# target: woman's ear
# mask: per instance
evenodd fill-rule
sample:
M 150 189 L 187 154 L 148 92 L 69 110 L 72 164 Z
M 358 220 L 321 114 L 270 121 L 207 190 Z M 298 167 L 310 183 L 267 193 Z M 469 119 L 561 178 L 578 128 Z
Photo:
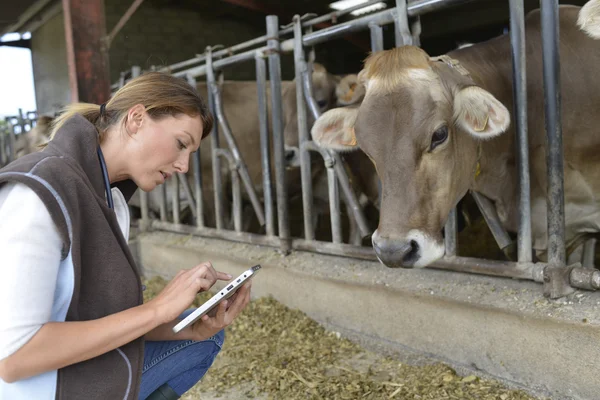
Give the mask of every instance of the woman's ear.
M 144 119 L 147 115 L 145 108 L 142 104 L 137 104 L 130 108 L 127 114 L 127 119 L 125 125 L 127 130 L 130 134 L 134 134 L 138 132 L 142 125 Z

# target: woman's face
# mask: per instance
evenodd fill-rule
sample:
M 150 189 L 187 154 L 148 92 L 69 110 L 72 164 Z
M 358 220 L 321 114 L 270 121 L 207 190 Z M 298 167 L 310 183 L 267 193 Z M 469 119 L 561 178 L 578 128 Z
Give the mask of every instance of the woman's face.
M 128 131 L 133 133 L 130 146 L 129 176 L 143 191 L 150 191 L 160 184 L 164 183 L 167 178 L 177 172 L 184 173 L 188 172 L 190 154 L 198 150 L 202 136 L 203 126 L 200 116 L 192 117 L 182 114 L 175 117 L 169 116 L 154 120 L 143 110 L 139 119 L 127 122 Z M 128 126 L 133 123 L 134 133 Z

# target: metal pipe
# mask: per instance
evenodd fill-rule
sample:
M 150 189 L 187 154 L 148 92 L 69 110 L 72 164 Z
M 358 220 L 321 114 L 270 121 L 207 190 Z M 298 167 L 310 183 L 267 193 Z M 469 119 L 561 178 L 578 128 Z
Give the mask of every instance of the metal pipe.
M 371 47 L 371 51 L 374 53 L 378 51 L 382 51 L 384 48 L 384 42 L 382 28 L 381 26 L 374 23 L 370 23 L 369 26 L 370 31 Z
M 262 54 L 258 53 L 255 56 L 257 88 L 257 95 L 258 111 L 260 134 L 262 171 L 263 177 L 263 194 L 266 225 L 266 235 L 273 236 L 275 231 L 274 222 L 273 197 L 272 198 L 271 175 L 270 144 L 268 124 L 268 113 L 266 87 L 266 61 Z
M 148 193 L 140 189 L 139 188 L 140 194 L 140 198 L 141 220 L 142 222 L 140 226 L 140 230 L 144 231 L 148 229 L 150 225 L 149 210 L 148 197 Z M 136 78 L 141 75 L 141 66 L 132 66 L 131 73 L 132 79 Z
M 548 264 L 554 266 L 564 266 L 566 262 L 566 255 L 564 239 L 565 235 L 564 205 L 563 152 L 561 117 L 560 65 L 558 44 L 559 34 L 558 0 L 540 1 L 544 86 L 545 112 L 547 139 L 547 170 L 548 246 Z
M 179 198 L 180 196 L 179 183 L 176 175 L 170 178 L 171 183 L 173 187 L 172 192 L 172 207 L 173 223 L 178 224 L 181 222 L 180 216 L 180 211 Z
M 269 68 L 271 91 L 273 136 L 275 163 L 279 235 L 281 243 L 281 252 L 288 253 L 291 248 L 291 240 L 290 236 L 285 167 L 282 106 L 281 81 L 280 48 L 278 30 L 278 17 L 272 15 L 266 17 L 267 30 L 269 54 Z
M 218 121 L 221 126 L 223 133 L 236 164 L 239 175 L 245 187 L 259 222 L 261 226 L 265 225 L 265 220 L 262 206 L 256 192 L 245 162 L 239 151 L 239 149 L 225 115 L 223 111 L 220 88 L 217 84 L 213 84 L 211 88 L 213 92 L 216 114 Z
M 584 244 L 583 249 L 582 260 L 582 264 L 584 268 L 595 268 L 595 250 L 597 239 L 593 238 L 587 240 Z
M 544 264 L 528 264 L 523 266 L 513 262 L 509 262 L 462 257 L 453 257 L 449 258 L 443 258 L 437 261 L 428 268 L 470 273 L 484 275 L 512 278 L 531 280 L 536 281 L 536 277 L 540 277 L 545 266 Z M 537 282 L 541 279 L 537 278 Z
M 412 44 L 412 37 L 409 28 L 407 9 L 407 0 L 396 0 L 395 19 L 395 46 L 399 47 Z
M 300 17 L 296 14 L 293 18 L 294 24 L 294 51 L 295 71 L 296 99 L 298 126 L 298 138 L 299 148 L 302 149 L 304 144 L 310 141 L 308 126 L 306 104 L 304 100 L 304 95 L 305 87 L 303 84 L 304 77 L 311 71 L 307 71 L 307 67 L 302 42 L 302 31 Z M 314 240 L 313 213 L 313 195 L 311 165 L 311 159 L 310 154 L 306 151 L 300 151 L 300 158 L 302 193 L 303 208 L 304 236 L 306 240 Z M 311 80 L 311 75 L 308 79 Z
M 181 184 L 184 190 L 186 197 L 186 201 L 190 210 L 194 219 L 197 217 L 195 200 L 191 190 L 191 188 L 187 179 L 187 175 L 182 173 L 177 173 L 177 177 Z
M 518 263 L 528 263 L 532 261 L 532 242 L 530 188 L 529 153 L 527 123 L 527 87 L 525 41 L 524 28 L 524 5 L 522 0 L 510 0 L 510 31 L 513 73 L 513 89 L 515 122 L 517 139 L 519 180 L 519 197 L 520 201 L 519 210 L 518 243 Z
M 218 149 L 213 153 L 218 157 L 224 157 L 228 163 L 231 176 L 232 186 L 233 208 L 234 226 L 235 232 L 241 232 L 242 228 L 242 204 L 241 189 L 236 161 L 233 155 L 228 151 L 224 149 Z
M 457 255 L 457 237 L 458 233 L 457 224 L 457 211 L 456 207 L 453 207 L 450 212 L 446 223 L 444 229 L 445 253 L 446 257 L 453 257 Z
M 193 156 L 193 170 L 195 191 L 196 207 L 196 227 L 202 227 L 205 225 L 204 216 L 204 203 L 202 186 L 203 186 L 202 180 L 201 163 L 201 154 L 199 149 Z
M 260 52 L 264 52 L 268 50 L 268 46 L 267 46 L 254 49 L 212 62 L 212 67 L 215 72 L 229 66 L 245 61 L 253 60 L 257 51 Z M 173 76 L 183 78 L 189 75 L 195 78 L 206 75 L 208 72 L 208 58 L 207 60 L 207 64 L 180 71 L 173 74 Z
M 214 191 L 214 214 L 216 227 L 218 230 L 223 229 L 224 225 L 223 218 L 223 207 L 224 201 L 221 172 L 220 159 L 214 152 L 220 148 L 219 139 L 218 123 L 214 123 L 211 135 L 212 159 L 213 189 Z M 207 61 L 206 65 L 208 73 L 206 74 L 207 82 L 207 93 L 209 109 L 212 115 L 216 115 L 216 110 L 213 92 L 210 88 L 215 84 L 215 78 L 212 63 L 211 49 L 207 49 Z
M 342 243 L 341 220 L 340 212 L 339 193 L 337 180 L 335 174 L 333 158 L 331 159 L 333 163 L 326 163 L 327 176 L 328 180 L 328 188 L 329 198 L 330 214 L 332 237 L 332 243 Z
M 511 244 L 512 242 L 510 237 L 501 224 L 495 208 L 491 201 L 489 199 L 475 191 L 470 191 L 471 194 L 475 201 L 487 224 L 499 247 L 499 248 L 503 250 Z
M 412 39 L 412 43 L 414 46 L 421 47 L 420 36 L 422 29 L 420 18 L 420 16 L 416 16 L 411 24 Z
M 160 207 L 160 220 L 166 222 L 167 220 L 167 200 L 166 183 L 163 184 L 159 186 L 160 202 L 159 209 Z
M 385 25 L 394 22 L 395 8 L 376 13 L 341 24 L 326 28 L 304 36 L 303 41 L 304 46 L 312 46 L 326 41 L 344 36 L 350 33 L 358 32 L 367 29 L 370 23 L 373 22 L 378 25 Z M 449 7 L 464 4 L 476 0 L 418 0 L 407 4 L 408 17 L 413 17 L 425 14 Z M 281 43 L 282 51 L 290 51 L 293 47 L 293 40 L 289 39 Z

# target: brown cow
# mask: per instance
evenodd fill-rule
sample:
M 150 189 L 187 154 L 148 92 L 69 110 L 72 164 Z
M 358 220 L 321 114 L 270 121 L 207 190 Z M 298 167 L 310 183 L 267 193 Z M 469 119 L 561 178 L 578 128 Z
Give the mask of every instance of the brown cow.
M 494 39 L 448 53 L 449 59 L 433 59 L 417 47 L 407 46 L 373 54 L 367 59 L 359 77 L 368 92 L 360 107 L 329 110 L 314 124 L 312 138 L 321 146 L 344 151 L 360 148 L 373 160 L 383 185 L 379 225 L 372 238 L 373 246 L 380 260 L 389 267 L 424 267 L 445 255 L 441 232 L 450 211 L 470 188 L 493 200 L 502 223 L 507 230 L 516 232 L 518 225 L 518 179 L 514 127 L 510 123 L 513 108 L 511 46 L 508 34 Z M 581 32 L 576 25 L 579 7 L 561 5 L 559 15 L 562 97 L 562 120 L 564 156 L 566 240 L 568 245 L 575 244 L 582 235 L 600 232 L 600 136 L 598 132 L 600 101 L 600 77 L 596 71 L 600 61 L 600 45 Z M 540 13 L 537 9 L 526 16 L 528 116 L 533 246 L 542 260 L 547 247 L 545 135 Z

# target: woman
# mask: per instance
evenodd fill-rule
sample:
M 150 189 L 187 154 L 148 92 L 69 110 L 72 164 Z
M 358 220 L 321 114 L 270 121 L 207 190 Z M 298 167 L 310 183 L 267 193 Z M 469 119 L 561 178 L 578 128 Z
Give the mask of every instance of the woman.
M 173 174 L 187 172 L 190 155 L 199 148 L 201 139 L 208 135 L 212 126 L 212 119 L 198 93 L 184 81 L 165 74 L 152 72 L 130 81 L 104 105 L 72 104 L 53 122 L 52 139 L 42 151 L 24 156 L 0 170 L 0 251 L 2 276 L 0 287 L 0 399 L 177 399 L 200 379 L 210 366 L 223 344 L 225 329 L 250 301 L 250 283 L 241 288 L 234 299 L 221 303 L 215 315 L 205 316 L 194 325 L 175 335 L 170 329 L 191 311 L 185 312 L 199 291 L 208 290 L 218 280 L 230 280 L 232 276 L 217 271 L 207 262 L 180 272 L 155 298 L 144 304 L 139 273 L 128 248 L 129 216 L 126 202 L 137 188 L 149 192 Z

